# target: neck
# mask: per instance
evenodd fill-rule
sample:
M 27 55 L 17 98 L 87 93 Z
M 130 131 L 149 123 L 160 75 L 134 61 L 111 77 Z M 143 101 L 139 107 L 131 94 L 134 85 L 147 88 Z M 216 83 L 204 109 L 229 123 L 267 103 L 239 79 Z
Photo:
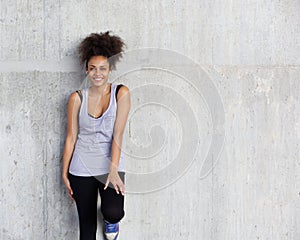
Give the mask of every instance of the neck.
M 92 86 L 91 89 L 92 92 L 98 95 L 98 94 L 102 95 L 106 94 L 109 89 L 110 84 L 107 82 L 103 85 L 101 86 Z

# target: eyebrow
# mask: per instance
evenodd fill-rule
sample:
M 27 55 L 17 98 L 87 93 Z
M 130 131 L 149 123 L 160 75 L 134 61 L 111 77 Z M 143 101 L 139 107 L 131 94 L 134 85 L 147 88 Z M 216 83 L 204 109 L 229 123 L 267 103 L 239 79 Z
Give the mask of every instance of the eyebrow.
M 100 67 L 106 67 L 108 65 L 100 65 Z M 91 64 L 88 66 L 97 67 L 95 65 Z

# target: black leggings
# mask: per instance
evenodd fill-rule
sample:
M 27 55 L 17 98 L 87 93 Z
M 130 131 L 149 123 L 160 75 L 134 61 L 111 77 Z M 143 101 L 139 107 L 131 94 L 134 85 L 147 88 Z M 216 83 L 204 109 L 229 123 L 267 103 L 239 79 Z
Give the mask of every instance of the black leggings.
M 73 191 L 73 196 L 75 200 L 77 208 L 79 218 L 80 236 L 80 240 L 96 240 L 97 222 L 97 208 L 98 190 L 101 198 L 101 211 L 105 220 L 111 223 L 116 223 L 120 221 L 125 215 L 124 208 L 124 197 L 121 193 L 117 194 L 115 190 L 110 183 L 108 188 L 105 191 L 104 188 L 105 184 L 108 174 L 103 175 L 95 177 L 87 177 L 75 176 L 69 173 L 69 179 L 71 187 Z M 119 175 L 123 182 L 124 183 L 125 172 L 119 172 Z

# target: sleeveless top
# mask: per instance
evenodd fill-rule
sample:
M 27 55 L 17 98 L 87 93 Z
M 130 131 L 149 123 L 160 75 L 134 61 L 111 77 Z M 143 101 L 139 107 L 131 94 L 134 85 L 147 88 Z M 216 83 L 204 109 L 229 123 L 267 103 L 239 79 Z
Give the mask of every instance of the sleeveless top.
M 110 101 L 107 109 L 99 118 L 95 118 L 89 115 L 88 110 L 88 88 L 82 89 L 82 100 L 80 110 L 78 116 L 78 134 L 72 157 L 69 169 L 69 171 L 72 175 L 81 176 L 95 176 L 109 173 L 111 158 L 111 148 L 113 136 L 114 121 L 115 123 L 117 109 L 116 92 L 117 85 L 112 83 L 111 86 Z M 123 152 L 121 152 L 118 171 L 125 171 Z

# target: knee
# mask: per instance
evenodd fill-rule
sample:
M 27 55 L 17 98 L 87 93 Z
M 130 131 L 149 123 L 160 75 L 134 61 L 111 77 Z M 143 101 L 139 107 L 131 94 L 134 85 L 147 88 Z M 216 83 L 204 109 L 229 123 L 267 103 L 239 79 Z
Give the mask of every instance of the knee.
M 102 213 L 105 220 L 111 223 L 116 223 L 118 222 L 124 217 L 125 213 L 123 209 L 120 209 L 111 207 L 111 208 L 102 209 Z

